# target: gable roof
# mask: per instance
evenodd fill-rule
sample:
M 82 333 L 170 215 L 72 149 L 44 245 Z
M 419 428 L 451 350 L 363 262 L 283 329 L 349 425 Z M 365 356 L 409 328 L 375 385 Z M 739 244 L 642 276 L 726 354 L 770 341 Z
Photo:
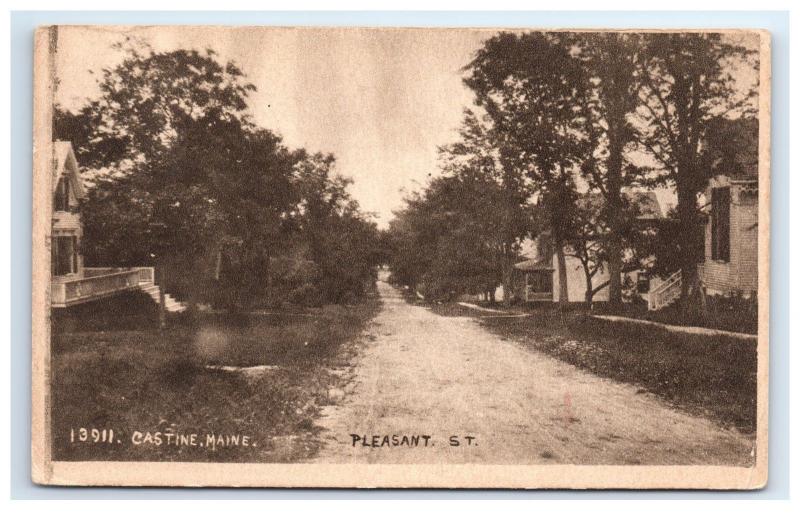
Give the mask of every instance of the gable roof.
M 63 174 L 69 177 L 75 196 L 79 199 L 84 197 L 85 193 L 80 176 L 79 166 L 70 141 L 53 141 L 53 173 L 52 188 L 54 192 L 57 187 L 58 181 Z

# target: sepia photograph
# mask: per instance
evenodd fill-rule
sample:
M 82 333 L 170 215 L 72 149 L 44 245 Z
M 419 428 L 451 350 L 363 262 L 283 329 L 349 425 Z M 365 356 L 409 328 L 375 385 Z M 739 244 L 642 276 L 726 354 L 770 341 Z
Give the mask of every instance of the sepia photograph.
M 762 30 L 545 30 L 534 28 L 420 28 L 59 25 L 36 31 L 34 73 L 33 271 L 33 480 L 58 485 L 420 488 L 645 488 L 760 489 L 767 483 L 770 179 L 770 34 Z

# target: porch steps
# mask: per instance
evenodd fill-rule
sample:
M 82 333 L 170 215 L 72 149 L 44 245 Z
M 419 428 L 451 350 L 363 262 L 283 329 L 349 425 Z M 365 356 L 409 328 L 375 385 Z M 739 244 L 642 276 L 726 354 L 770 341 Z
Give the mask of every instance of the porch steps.
M 166 311 L 179 313 L 185 311 L 187 307 L 185 304 L 175 299 L 170 294 L 166 293 L 164 295 L 164 307 Z M 150 296 L 156 304 L 159 304 L 161 291 L 160 286 L 148 281 L 139 283 L 139 288 Z
M 680 297 L 682 285 L 682 273 L 680 269 L 651 291 L 649 295 L 648 305 L 648 309 L 652 311 L 662 309 L 674 303 Z

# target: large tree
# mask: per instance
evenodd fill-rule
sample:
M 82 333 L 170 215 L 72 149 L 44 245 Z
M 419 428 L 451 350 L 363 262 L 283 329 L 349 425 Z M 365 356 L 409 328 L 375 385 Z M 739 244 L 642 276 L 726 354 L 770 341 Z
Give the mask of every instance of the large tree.
M 662 166 L 664 181 L 676 189 L 678 200 L 676 214 L 682 237 L 676 254 L 683 277 L 682 299 L 685 307 L 690 294 L 697 291 L 698 278 L 697 265 L 703 259 L 702 236 L 703 221 L 698 204 L 698 195 L 705 189 L 711 170 L 709 159 L 710 146 L 703 144 L 716 138 L 710 131 L 719 124 L 719 119 L 737 119 L 752 110 L 754 90 L 743 90 L 732 72 L 740 67 L 757 67 L 756 63 L 751 62 L 752 51 L 732 41 L 728 36 L 718 33 L 656 33 L 647 35 L 638 59 L 639 78 L 643 85 L 639 93 L 640 143 Z
M 623 189 L 636 184 L 642 177 L 644 169 L 633 164 L 628 158 L 630 151 L 634 149 L 638 140 L 638 133 L 632 121 L 639 103 L 638 93 L 641 87 L 637 61 L 642 39 L 637 33 L 606 33 L 585 33 L 575 36 L 579 54 L 587 69 L 587 78 L 590 82 L 591 95 L 586 97 L 587 105 L 586 131 L 592 144 L 592 150 L 583 163 L 581 169 L 591 188 L 599 193 L 604 201 L 593 216 L 596 223 L 592 226 L 605 228 L 603 234 L 596 234 L 591 246 L 602 248 L 602 255 L 607 261 L 609 276 L 609 303 L 618 304 L 622 301 L 621 277 L 625 243 L 623 235 L 629 231 L 633 221 L 625 215 L 631 212 L 623 195 Z
M 283 146 L 278 136 L 254 126 L 247 116 L 247 94 L 254 89 L 233 63 L 219 63 L 214 53 L 183 50 L 164 52 L 129 50 L 120 64 L 102 71 L 99 81 L 101 96 L 74 115 L 62 112 L 56 118 L 56 137 L 74 140 L 84 164 L 99 170 L 82 211 L 85 229 L 84 252 L 88 263 L 99 265 L 156 265 L 168 274 L 160 280 L 183 297 L 205 301 L 211 291 L 229 290 L 228 302 L 240 306 L 266 290 L 270 252 L 278 245 L 286 225 L 286 215 L 294 204 L 290 176 L 298 157 Z
M 501 33 L 486 41 L 466 70 L 465 84 L 473 90 L 478 104 L 486 110 L 497 130 L 504 135 L 506 158 L 519 164 L 529 178 L 539 205 L 545 207 L 558 265 L 560 303 L 568 303 L 566 261 L 564 251 L 576 200 L 575 171 L 589 152 L 589 140 L 585 132 L 587 98 L 590 92 L 586 69 L 576 55 L 574 39 L 566 34 L 534 32 L 522 34 Z
M 706 170 L 710 176 L 721 174 L 735 177 L 752 175 L 758 170 L 758 120 L 750 117 L 744 117 L 733 119 L 718 117 L 710 120 L 705 132 L 701 169 Z M 641 255 L 655 258 L 651 263 L 652 273 L 665 277 L 685 267 L 682 251 L 685 247 L 686 232 L 674 207 L 667 215 L 665 220 L 659 221 L 657 230 L 646 234 L 633 233 L 634 239 L 634 249 Z

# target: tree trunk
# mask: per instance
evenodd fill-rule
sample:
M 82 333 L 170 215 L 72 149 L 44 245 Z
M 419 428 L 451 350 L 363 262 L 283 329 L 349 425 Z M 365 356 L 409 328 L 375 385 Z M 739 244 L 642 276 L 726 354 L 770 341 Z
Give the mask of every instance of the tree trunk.
M 555 239 L 555 249 L 557 260 L 559 283 L 559 305 L 564 309 L 569 303 L 567 283 L 566 259 L 562 243 L 560 239 Z
M 585 294 L 585 301 L 586 309 L 590 311 L 592 310 L 594 291 L 592 283 L 592 277 L 590 273 L 585 270 L 586 287 Z
M 607 245 L 609 273 L 609 304 L 613 307 L 618 307 L 622 301 L 621 275 L 622 261 L 622 231 L 623 205 L 621 196 L 622 176 L 622 155 L 624 149 L 619 137 L 614 130 L 609 130 L 609 156 L 607 162 L 607 176 L 606 193 L 607 213 L 609 225 L 609 233 Z
M 622 302 L 622 284 L 621 280 L 622 268 L 622 246 L 618 236 L 612 233 L 609 238 L 608 249 L 609 285 L 609 304 L 612 308 L 616 308 L 620 306 Z
M 503 297 L 503 305 L 507 308 L 511 306 L 511 299 L 513 287 L 512 283 L 513 273 L 513 267 L 511 263 L 511 259 L 505 259 L 503 265 L 502 277 Z
M 696 196 L 694 192 L 686 188 L 682 188 L 679 183 L 678 188 L 678 204 L 677 208 L 680 227 L 684 235 L 684 245 L 680 250 L 679 263 L 681 267 L 682 278 L 680 304 L 685 314 L 691 310 L 691 303 L 690 298 L 697 292 L 699 284 L 697 265 L 701 257 L 700 229 L 697 208 Z

